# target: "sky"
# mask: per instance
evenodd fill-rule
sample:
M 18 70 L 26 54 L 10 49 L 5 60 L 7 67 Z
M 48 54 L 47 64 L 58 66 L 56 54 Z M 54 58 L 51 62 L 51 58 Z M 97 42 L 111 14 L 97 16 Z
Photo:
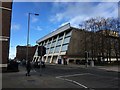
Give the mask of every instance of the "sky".
M 27 44 L 27 39 L 28 21 L 28 13 L 36 13 L 40 15 L 38 16 L 36 16 L 32 14 L 30 16 L 30 37 L 29 44 L 34 45 L 32 46 L 36 45 L 36 41 L 46 35 L 55 30 L 61 26 L 65 25 L 65 24 L 69 23 L 74 27 L 79 27 L 79 24 L 88 19 L 94 17 L 106 17 L 104 18 L 111 17 L 118 17 L 118 6 L 117 2 L 34 2 L 30 1 L 32 2 L 13 2 L 12 9 L 11 29 L 10 50 L 9 58 L 13 58 L 12 59 L 16 56 L 16 47 L 17 45 L 24 46 Z

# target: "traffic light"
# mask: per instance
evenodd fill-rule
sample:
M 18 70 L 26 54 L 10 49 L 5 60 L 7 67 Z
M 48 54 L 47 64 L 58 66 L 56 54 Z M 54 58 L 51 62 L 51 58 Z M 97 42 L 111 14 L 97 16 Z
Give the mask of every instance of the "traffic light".
M 38 46 L 38 56 L 44 56 L 46 53 L 46 48 L 43 46 Z

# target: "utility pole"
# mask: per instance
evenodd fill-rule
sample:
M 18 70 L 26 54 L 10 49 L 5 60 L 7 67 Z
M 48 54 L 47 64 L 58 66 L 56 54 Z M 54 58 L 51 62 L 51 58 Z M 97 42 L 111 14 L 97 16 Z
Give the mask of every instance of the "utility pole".
M 43 48 L 41 48 L 41 49 L 40 53 L 41 51 L 40 60 L 40 76 L 42 76 L 42 54 Z
M 38 16 L 40 14 L 32 13 L 28 13 L 28 25 L 27 38 L 27 42 L 26 55 L 26 61 L 30 61 L 28 59 L 28 53 L 29 51 L 28 52 L 29 44 L 29 38 L 30 34 L 29 36 L 30 30 L 30 15 L 32 14 Z
M 28 62 L 28 53 L 29 41 L 29 33 L 30 29 L 29 31 L 30 27 L 30 12 L 28 15 L 28 25 L 27 38 L 27 42 L 26 55 L 26 59 Z
M 42 60 L 42 55 L 43 57 L 46 53 L 46 48 L 43 46 L 38 46 L 38 55 L 40 58 L 40 62 L 39 60 L 40 66 L 40 74 L 42 70 L 42 63 L 43 65 Z M 41 74 L 40 75 L 41 77 Z

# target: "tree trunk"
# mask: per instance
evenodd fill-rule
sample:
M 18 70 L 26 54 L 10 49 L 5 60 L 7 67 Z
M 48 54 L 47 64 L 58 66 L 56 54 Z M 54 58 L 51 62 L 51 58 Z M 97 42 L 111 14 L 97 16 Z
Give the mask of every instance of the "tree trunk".
M 109 60 L 111 64 L 111 38 L 109 36 Z

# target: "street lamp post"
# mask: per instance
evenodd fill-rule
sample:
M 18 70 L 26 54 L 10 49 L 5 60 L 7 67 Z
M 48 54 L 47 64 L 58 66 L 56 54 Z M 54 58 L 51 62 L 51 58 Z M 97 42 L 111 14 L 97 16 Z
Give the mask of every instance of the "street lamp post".
M 32 13 L 28 13 L 28 25 L 27 38 L 27 46 L 26 57 L 26 61 L 30 61 L 28 59 L 28 51 L 29 43 L 29 39 L 30 27 L 30 15 L 34 15 L 38 16 L 40 14 Z

